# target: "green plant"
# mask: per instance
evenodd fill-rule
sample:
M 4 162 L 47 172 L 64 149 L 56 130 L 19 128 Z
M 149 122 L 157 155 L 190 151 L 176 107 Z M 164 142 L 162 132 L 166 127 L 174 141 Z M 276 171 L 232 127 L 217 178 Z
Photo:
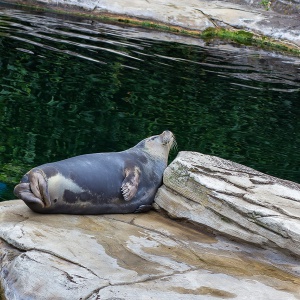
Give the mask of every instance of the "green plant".
M 271 1 L 265 0 L 263 0 L 259 3 L 267 10 L 269 10 L 271 5 Z

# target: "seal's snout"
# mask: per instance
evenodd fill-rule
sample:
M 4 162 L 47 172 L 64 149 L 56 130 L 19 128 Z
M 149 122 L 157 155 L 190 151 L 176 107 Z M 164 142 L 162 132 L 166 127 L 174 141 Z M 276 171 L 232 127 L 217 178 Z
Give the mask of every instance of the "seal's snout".
M 164 132 L 160 135 L 163 140 L 168 140 L 166 139 L 170 140 L 173 136 L 173 133 L 171 131 L 167 130 L 164 130 L 166 131 L 162 131 Z
M 168 145 L 169 147 L 169 149 L 175 147 L 176 147 L 177 143 L 176 142 L 174 134 L 170 131 L 169 130 L 165 130 L 160 136 L 161 136 L 163 146 L 164 145 Z

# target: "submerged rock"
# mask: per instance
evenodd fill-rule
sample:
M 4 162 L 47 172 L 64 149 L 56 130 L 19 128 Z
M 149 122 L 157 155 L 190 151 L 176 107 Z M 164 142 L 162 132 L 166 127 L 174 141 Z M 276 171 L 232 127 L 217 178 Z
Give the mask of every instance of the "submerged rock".
M 30 211 L 22 201 L 9 201 L 0 203 L 0 281 L 4 294 L 1 299 L 61 299 L 66 300 L 93 299 L 198 299 L 249 299 L 249 295 L 254 299 L 290 300 L 299 299 L 300 289 L 300 261 L 273 249 L 262 249 L 252 245 L 233 242 L 222 237 L 205 234 L 201 229 L 186 223 L 169 219 L 155 212 L 140 214 L 87 216 L 67 215 L 42 215 Z
M 293 182 L 279 179 L 262 173 L 255 170 L 233 162 L 216 157 L 193 152 L 180 152 L 176 159 L 169 165 L 164 174 L 164 184 L 157 193 L 155 201 L 157 205 L 165 210 L 173 217 L 183 218 L 204 226 L 233 238 L 260 245 L 277 246 L 300 257 L 300 185 Z

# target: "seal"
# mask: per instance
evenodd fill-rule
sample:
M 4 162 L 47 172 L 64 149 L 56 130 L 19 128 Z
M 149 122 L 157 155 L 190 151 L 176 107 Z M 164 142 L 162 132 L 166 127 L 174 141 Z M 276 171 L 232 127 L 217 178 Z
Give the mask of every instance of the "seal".
M 23 176 L 20 182 L 14 189 L 14 194 L 25 202 L 27 206 L 35 212 L 44 213 L 87 214 L 100 214 L 144 212 L 150 210 L 157 190 L 162 183 L 163 172 L 167 166 L 169 151 L 176 143 L 173 133 L 165 130 L 162 134 L 146 138 L 133 147 L 121 152 L 114 152 L 87 154 L 78 156 L 55 162 L 49 163 L 33 168 Z

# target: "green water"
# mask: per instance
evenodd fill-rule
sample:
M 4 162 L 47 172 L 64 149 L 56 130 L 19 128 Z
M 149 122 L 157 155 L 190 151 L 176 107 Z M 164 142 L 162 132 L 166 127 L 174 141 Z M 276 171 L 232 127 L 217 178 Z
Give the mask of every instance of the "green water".
M 89 21 L 18 10 L 0 5 L 0 192 L 0 199 L 13 199 L 12 190 L 24 172 L 36 165 L 86 153 L 123 150 L 134 145 L 143 138 L 169 129 L 176 135 L 179 150 L 190 150 L 218 156 L 235 161 L 280 178 L 300 182 L 300 70 L 299 60 L 257 50 L 231 45 L 204 43 L 192 46 L 173 41 L 169 42 L 146 37 L 149 33 L 133 28 L 125 28 Z M 173 151 L 170 160 L 177 155 Z

